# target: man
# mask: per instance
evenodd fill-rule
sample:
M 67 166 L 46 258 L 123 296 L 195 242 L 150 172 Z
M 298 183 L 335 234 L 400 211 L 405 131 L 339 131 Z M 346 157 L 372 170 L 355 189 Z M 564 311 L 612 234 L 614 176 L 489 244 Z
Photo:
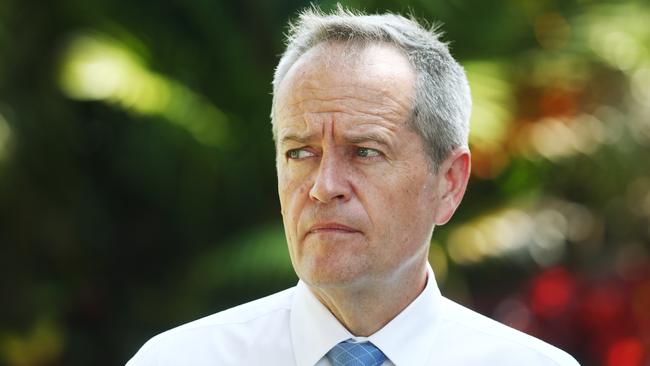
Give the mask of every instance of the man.
M 359 16 L 340 9 L 328 15 L 312 10 L 303 12 L 290 30 L 288 46 L 275 72 L 272 115 L 281 208 L 291 261 L 300 281 L 294 288 L 230 309 L 161 334 L 145 344 L 128 365 L 398 365 L 577 365 L 569 355 L 547 344 L 484 317 L 441 296 L 427 258 L 434 226 L 447 223 L 462 199 L 470 172 L 470 154 L 467 144 L 471 100 L 465 74 L 433 32 L 428 32 L 415 22 L 396 15 Z

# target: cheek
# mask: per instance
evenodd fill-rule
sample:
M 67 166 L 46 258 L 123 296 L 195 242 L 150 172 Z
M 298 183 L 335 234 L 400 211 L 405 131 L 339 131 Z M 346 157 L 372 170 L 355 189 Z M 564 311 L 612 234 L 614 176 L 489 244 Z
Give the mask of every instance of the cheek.
M 390 232 L 386 235 L 391 235 L 393 239 L 406 244 L 414 240 L 419 241 L 423 233 L 428 231 L 432 221 L 433 213 L 434 209 L 431 198 L 431 187 L 426 185 L 424 179 L 420 176 L 415 176 L 403 175 L 389 180 L 385 180 L 386 186 L 382 191 L 389 192 L 383 194 L 381 207 L 374 206 L 375 215 L 383 219 L 383 223 Z
M 305 201 L 308 200 L 308 193 L 309 189 L 305 179 L 290 179 L 285 175 L 280 175 L 278 181 L 278 189 L 282 215 L 287 223 L 295 222 L 299 219 L 301 211 L 305 204 Z

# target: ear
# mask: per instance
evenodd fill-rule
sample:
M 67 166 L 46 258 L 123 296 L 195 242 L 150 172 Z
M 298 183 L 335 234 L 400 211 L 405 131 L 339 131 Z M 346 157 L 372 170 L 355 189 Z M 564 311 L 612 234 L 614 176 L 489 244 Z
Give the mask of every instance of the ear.
M 436 225 L 442 225 L 448 222 L 460 203 L 464 195 L 467 185 L 470 173 L 471 159 L 470 150 L 466 147 L 459 147 L 451 152 L 439 167 L 436 177 L 438 190 L 437 198 L 438 200 L 436 212 L 434 214 L 434 220 Z

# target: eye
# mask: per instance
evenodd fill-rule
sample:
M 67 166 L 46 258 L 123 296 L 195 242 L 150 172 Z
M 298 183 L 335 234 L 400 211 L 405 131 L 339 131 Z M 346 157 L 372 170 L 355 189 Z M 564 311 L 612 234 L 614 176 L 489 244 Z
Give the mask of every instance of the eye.
M 287 151 L 285 156 L 289 159 L 293 159 L 297 160 L 306 158 L 314 156 L 315 155 L 311 152 L 305 149 L 300 148 L 302 149 L 292 149 Z
M 356 155 L 359 157 L 367 158 L 378 157 L 382 155 L 383 154 L 379 151 L 371 148 L 361 147 L 360 147 L 356 149 Z

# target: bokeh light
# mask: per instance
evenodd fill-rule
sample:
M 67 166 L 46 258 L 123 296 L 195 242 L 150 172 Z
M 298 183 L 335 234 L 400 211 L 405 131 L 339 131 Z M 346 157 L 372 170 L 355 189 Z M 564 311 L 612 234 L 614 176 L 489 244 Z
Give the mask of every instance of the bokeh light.
M 571 276 L 565 269 L 559 268 L 554 268 L 546 271 L 532 281 L 531 300 L 531 309 L 537 315 L 543 318 L 549 318 L 556 317 L 566 311 L 574 296 L 575 292 L 575 283 Z
M 3 351 L 0 355 L 5 363 L 9 365 L 23 366 L 34 365 L 48 365 L 55 364 L 61 356 L 63 351 L 64 341 L 61 336 L 61 332 L 56 325 L 49 321 L 38 321 L 29 333 L 24 335 L 14 334 L 9 333 L 0 335 L 0 347 Z
M 607 366 L 643 366 L 646 358 L 644 347 L 641 341 L 635 338 L 628 338 L 622 339 L 610 346 L 607 357 Z
M 190 132 L 199 142 L 214 146 L 225 145 L 228 140 L 228 119 L 223 113 L 203 97 L 193 92 L 181 84 L 145 68 L 142 61 L 133 53 L 116 41 L 102 35 L 88 32 L 72 36 L 63 53 L 63 65 L 61 73 L 61 86 L 66 94 L 72 99 L 106 101 L 127 110 L 146 115 L 160 116 Z
M 0 162 L 5 159 L 10 149 L 12 134 L 12 132 L 8 122 L 1 112 L 0 114 Z

